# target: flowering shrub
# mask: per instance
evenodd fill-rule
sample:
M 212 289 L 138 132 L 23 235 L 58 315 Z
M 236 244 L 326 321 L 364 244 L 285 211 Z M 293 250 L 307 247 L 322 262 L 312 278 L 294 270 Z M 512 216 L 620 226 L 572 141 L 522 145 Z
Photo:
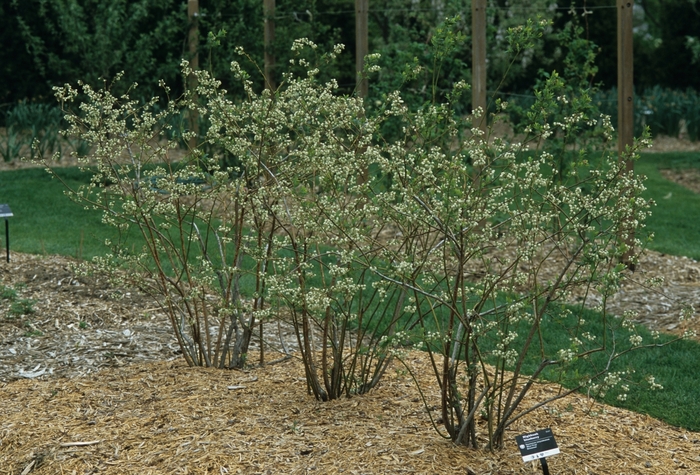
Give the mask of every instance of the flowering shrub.
M 224 367 L 242 366 L 255 323 L 288 314 L 295 327 L 310 393 L 323 400 L 364 392 L 376 385 L 392 357 L 401 357 L 405 347 L 427 350 L 441 394 L 439 416 L 445 436 L 462 445 L 477 446 L 477 419 L 485 418 L 489 446 L 501 446 L 508 424 L 547 401 L 521 408 L 528 390 L 545 372 L 576 389 L 604 392 L 624 383 L 625 372 L 612 370 L 612 363 L 624 353 L 650 345 L 630 329 L 631 315 L 612 320 L 605 314 L 605 300 L 616 291 L 623 276 L 622 257 L 629 258 L 629 230 L 642 226 L 651 204 L 642 198 L 643 178 L 627 173 L 614 153 L 590 154 L 586 147 L 563 169 L 547 145 L 558 135 L 586 133 L 610 141 L 614 134 L 608 117 L 591 116 L 588 100 L 579 100 L 556 73 L 545 79 L 529 114 L 526 141 L 516 142 L 486 135 L 457 114 L 453 106 L 466 86 L 458 81 L 446 100 L 409 110 L 398 91 L 388 94 L 371 115 L 359 97 L 337 94 L 337 83 L 318 81 L 319 69 L 341 51 L 321 54 L 310 40 L 298 40 L 293 47 L 295 68 L 306 72 L 287 75 L 277 91 L 254 92 L 248 73 L 235 61 L 231 69 L 247 94 L 243 101 L 231 101 L 216 79 L 183 65 L 183 74 L 198 74 L 197 104 L 187 96 L 157 114 L 127 98 L 82 87 L 90 101 L 82 106 L 83 116 L 69 115 L 73 130 L 94 144 L 95 177 L 91 186 L 73 192 L 73 198 L 105 210 L 105 220 L 122 229 L 137 227 L 146 243 L 142 251 L 131 253 L 122 246 L 96 264 L 106 270 L 126 265 L 135 271 L 126 275 L 153 294 L 168 313 L 188 364 Z M 193 149 L 181 162 L 171 159 L 171 145 L 159 141 L 164 116 L 195 107 L 209 123 L 205 141 L 237 165 L 221 170 L 219 158 Z M 532 23 L 509 32 L 512 52 L 521 52 L 547 23 Z M 601 296 L 602 305 L 592 322 L 583 308 L 593 292 Z M 571 337 L 566 347 L 553 347 L 546 337 L 555 327 Z M 71 101 L 78 92 L 68 85 L 57 92 L 62 101 Z M 576 365 L 601 356 L 589 370 L 581 373 Z M 397 126 L 388 138 L 380 134 L 387 120 Z M 573 292 L 583 297 L 578 307 L 566 307 Z M 629 152 L 629 160 L 649 141 L 644 137 Z M 244 277 L 255 283 L 251 291 L 241 290 Z M 508 108 L 501 101 L 497 114 Z
M 441 395 L 438 418 L 446 431 L 444 435 L 459 444 L 477 446 L 477 418 L 485 417 L 488 446 L 501 447 L 507 426 L 546 401 L 527 407 L 520 407 L 532 384 L 544 373 L 571 388 L 604 391 L 622 383 L 621 373 L 610 373 L 614 361 L 629 351 L 647 346 L 632 329 L 630 315 L 611 320 L 605 311 L 605 300 L 617 290 L 625 268 L 619 261 L 632 257 L 629 241 L 638 252 L 642 243 L 629 232 L 642 226 L 651 204 L 641 197 L 644 179 L 626 172 L 622 161 L 604 145 L 615 136 L 608 116 L 593 116 L 587 92 L 567 87 L 565 79 L 554 73 L 545 79 L 535 94 L 537 99 L 527 115 L 526 135 L 522 143 L 482 135 L 481 129 L 473 128 L 471 138 L 455 141 L 465 125 L 451 105 L 462 89 L 459 83 L 444 104 L 432 103 L 414 112 L 407 109 L 398 93 L 388 96 L 384 114 L 401 120 L 402 137 L 383 143 L 375 162 L 378 172 L 371 187 L 371 200 L 380 223 L 396 232 L 382 247 L 382 257 L 370 268 L 387 288 L 403 289 L 407 294 L 404 310 L 415 333 L 395 335 L 395 340 L 428 350 Z M 598 138 L 603 154 L 592 154 L 590 144 L 567 141 L 574 160 L 561 167 L 561 139 L 576 135 Z M 518 42 L 529 41 L 544 24 L 530 24 L 510 32 L 514 51 L 519 51 Z M 603 304 L 593 321 L 585 322 L 587 296 L 600 294 Z M 551 347 L 546 334 L 555 329 L 568 333 L 571 343 L 565 348 Z M 627 159 L 634 159 L 639 149 L 650 144 L 645 136 L 628 153 Z M 577 309 L 565 306 L 574 291 L 583 298 Z M 500 102 L 496 114 L 506 111 L 507 103 Z M 475 111 L 476 121 L 484 111 Z M 522 374 L 527 363 L 529 375 Z
M 168 314 L 188 364 L 222 367 L 242 367 L 255 325 L 275 316 L 290 315 L 295 328 L 312 393 L 324 400 L 367 391 L 376 384 L 391 359 L 380 345 L 393 332 L 400 313 L 386 311 L 391 304 L 400 309 L 402 298 L 373 286 L 375 279 L 368 269 L 377 256 L 377 249 L 363 247 L 367 240 L 380 234 L 368 196 L 370 189 L 363 177 L 372 160 L 378 120 L 366 117 L 361 99 L 338 95 L 336 82 L 320 83 L 310 61 L 331 62 L 342 48 L 315 59 L 316 45 L 303 39 L 294 44 L 296 66 L 308 71 L 304 76 L 287 75 L 283 87 L 275 94 L 254 92 L 248 74 L 235 62 L 231 69 L 247 94 L 246 100 L 231 102 L 217 80 L 204 72 L 194 72 L 183 62 L 183 75 L 197 74 L 199 104 L 189 95 L 173 101 L 160 113 L 155 99 L 146 105 L 80 85 L 89 102 L 81 104 L 82 115 L 68 114 L 71 131 L 93 145 L 95 152 L 84 161 L 97 164 L 91 186 L 69 191 L 73 199 L 104 210 L 104 220 L 125 232 L 135 226 L 146 244 L 136 253 L 123 243 L 114 243 L 114 252 L 95 262 L 97 269 L 129 280 L 155 297 Z M 174 142 L 164 140 L 171 133 L 160 126 L 193 107 L 209 122 L 205 146 L 221 156 L 191 150 L 183 160 L 173 160 Z M 67 85 L 56 92 L 61 102 L 70 103 L 79 92 Z M 254 289 L 244 290 L 241 283 L 254 280 Z M 233 166 L 220 168 L 223 154 Z M 130 273 L 111 272 L 128 267 Z
M 200 73 L 200 96 L 207 99 L 211 124 L 207 139 L 222 145 L 255 180 L 247 185 L 258 189 L 252 211 L 263 221 L 269 221 L 274 230 L 266 296 L 291 315 L 296 331 L 310 389 L 317 398 L 324 400 L 366 391 L 376 384 L 390 360 L 379 345 L 382 336 L 393 331 L 396 316 L 386 310 L 392 297 L 373 288 L 369 266 L 377 258 L 376 246 L 366 246 L 381 230 L 372 228 L 376 211 L 367 199 L 370 189 L 362 177 L 374 159 L 373 144 L 379 120 L 365 115 L 361 98 L 338 95 L 336 81 L 321 83 L 315 78 L 319 71 L 311 62 L 327 63 L 333 61 L 342 48 L 314 59 L 317 46 L 307 40 L 297 40 L 293 47 L 295 65 L 308 70 L 304 76 L 286 75 L 284 85 L 273 95 L 266 91 L 258 95 L 253 91 L 247 75 L 236 62 L 232 64 L 232 71 L 245 85 L 247 100 L 235 103 L 213 87 L 206 74 Z
M 255 325 L 267 318 L 263 293 L 267 268 L 268 250 L 272 243 L 274 229 L 266 219 L 255 213 L 259 190 L 252 186 L 256 181 L 250 170 L 236 171 L 220 169 L 214 159 L 194 149 L 181 161 L 174 158 L 175 142 L 162 140 L 166 132 L 160 125 L 189 105 L 187 97 L 174 102 L 158 113 L 157 100 L 141 105 L 127 96 L 115 97 L 107 90 L 97 91 L 81 83 L 81 90 L 89 99 L 80 105 L 81 115 L 69 113 L 65 117 L 71 125 L 69 132 L 90 143 L 93 151 L 88 157 L 79 157 L 93 174 L 91 185 L 68 191 L 72 199 L 104 211 L 103 221 L 117 227 L 123 237 L 135 228 L 144 243 L 142 247 L 133 249 L 124 242 L 108 243 L 114 251 L 94 261 L 95 268 L 138 287 L 155 298 L 168 315 L 187 364 L 228 368 L 243 366 Z M 73 101 L 78 93 L 77 89 L 67 86 L 57 90 L 57 97 L 66 105 Z M 241 293 L 241 280 L 253 277 L 254 297 L 246 299 Z M 241 263 L 246 255 L 257 256 L 257 266 L 248 269 Z
M 574 288 L 586 294 L 596 289 L 605 297 L 615 291 L 624 266 L 617 265 L 626 246 L 618 244 L 618 235 L 626 233 L 629 221 L 641 225 L 650 205 L 639 196 L 644 187 L 640 178 L 626 174 L 614 154 L 605 154 L 592 165 L 582 155 L 566 176 L 559 176 L 555 158 L 545 147 L 554 127 L 543 112 L 532 124 L 530 143 L 514 143 L 481 137 L 477 128 L 471 138 L 451 147 L 444 140 L 457 134 L 458 120 L 450 114 L 449 104 L 431 106 L 411 116 L 401 107 L 398 95 L 389 111 L 404 118 L 405 141 L 388 145 L 377 162 L 382 174 L 393 176 L 391 186 L 372 195 L 380 219 L 399 231 L 385 247 L 382 265 L 373 269 L 387 284 L 408 290 L 410 308 L 405 309 L 423 331 L 415 335 L 429 352 L 442 394 L 440 417 L 450 439 L 463 444 L 476 445 L 476 420 L 482 412 L 488 421 L 488 440 L 495 446 L 502 444 L 505 428 L 522 413 L 519 407 L 530 386 L 545 369 L 554 366 L 564 372 L 571 361 L 604 351 L 612 361 L 619 350 L 611 340 L 582 343 L 588 327 L 577 317 L 564 318 L 560 304 Z M 544 336 L 551 325 L 564 325 L 575 344 L 553 352 L 544 342 Z M 608 120 L 588 117 L 577 110 L 564 120 L 577 127 L 600 128 L 608 138 L 613 133 Z M 521 380 L 523 364 L 535 348 L 541 359 L 533 374 Z M 436 123 L 441 124 L 440 134 L 429 133 Z M 546 112 L 547 103 L 536 103 Z M 553 75 L 547 84 L 561 79 Z

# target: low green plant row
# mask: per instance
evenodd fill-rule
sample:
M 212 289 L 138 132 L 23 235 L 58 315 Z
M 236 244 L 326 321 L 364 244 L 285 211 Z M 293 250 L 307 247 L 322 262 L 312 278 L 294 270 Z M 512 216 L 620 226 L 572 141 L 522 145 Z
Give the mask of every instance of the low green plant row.
M 11 319 L 34 313 L 34 300 L 19 297 L 18 292 L 18 287 L 15 287 L 2 285 L 0 288 L 0 300 L 9 302 L 10 305 L 5 318 Z
M 19 297 L 23 287 L 22 285 L 11 286 L 0 285 L 0 306 L 5 307 L 4 312 L 0 318 L 6 321 L 22 326 L 26 331 L 24 337 L 32 337 L 41 336 L 44 334 L 37 329 L 27 317 L 35 312 L 34 306 L 35 300 Z M 9 306 L 5 306 L 9 303 Z
M 89 154 L 89 144 L 79 137 L 63 135 L 59 132 L 65 125 L 60 108 L 51 104 L 21 102 L 7 111 L 5 119 L 6 127 L 4 133 L 0 133 L 0 155 L 5 162 L 12 162 L 25 155 L 32 159 L 46 157 L 57 152 L 59 157 L 66 153 L 76 153 L 79 157 Z M 683 136 L 693 141 L 700 141 L 700 95 L 696 90 L 676 91 L 656 86 L 635 96 L 635 115 L 634 134 L 639 137 L 647 126 L 653 138 L 659 135 L 675 137 Z M 533 95 L 502 95 L 512 105 L 507 112 L 510 121 L 517 126 L 525 122 L 524 112 L 530 108 L 536 100 Z M 602 112 L 610 116 L 613 124 L 617 124 L 617 89 L 613 88 L 607 91 L 594 90 L 591 95 L 595 106 Z M 161 124 L 165 131 L 167 139 L 177 139 L 180 147 L 186 146 L 181 136 L 182 127 L 186 120 L 187 113 L 164 116 L 165 123 Z M 202 121 L 202 129 L 207 125 Z
M 5 115 L 5 130 L 0 135 L 0 155 L 5 162 L 12 162 L 24 156 L 34 159 L 47 157 L 55 153 L 60 157 L 64 153 L 74 152 L 81 156 L 88 154 L 87 143 L 78 138 L 61 135 L 61 130 L 67 125 L 63 121 L 63 114 L 60 108 L 53 104 L 20 102 L 8 110 Z

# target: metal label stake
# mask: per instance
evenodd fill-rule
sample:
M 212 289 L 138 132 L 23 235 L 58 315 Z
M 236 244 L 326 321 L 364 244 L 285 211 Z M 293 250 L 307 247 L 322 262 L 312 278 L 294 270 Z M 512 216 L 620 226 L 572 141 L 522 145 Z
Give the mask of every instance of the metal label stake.
M 550 475 L 550 474 L 546 458 L 542 458 L 540 459 L 543 475 Z
M 14 216 L 8 204 L 0 204 L 0 218 L 4 218 L 5 222 L 6 247 L 6 259 L 9 264 L 10 261 L 10 250 L 9 229 L 9 225 L 8 218 Z

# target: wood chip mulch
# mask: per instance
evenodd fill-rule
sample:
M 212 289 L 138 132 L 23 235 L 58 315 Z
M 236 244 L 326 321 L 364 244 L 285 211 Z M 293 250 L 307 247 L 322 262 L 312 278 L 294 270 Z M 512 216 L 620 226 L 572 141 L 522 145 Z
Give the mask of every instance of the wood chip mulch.
M 296 358 L 243 372 L 188 368 L 179 357 L 166 321 L 139 293 L 111 288 L 101 281 L 74 277 L 70 259 L 53 256 L 33 256 L 14 253 L 10 263 L 0 263 L 1 284 L 18 288 L 18 297 L 34 300 L 33 314 L 0 319 L 0 475 L 115 473 L 219 473 L 263 474 L 294 473 L 344 474 L 425 473 L 496 474 L 541 473 L 537 463 L 522 463 L 513 436 L 551 426 L 563 453 L 548 459 L 552 474 L 700 474 L 700 434 L 673 428 L 647 416 L 595 403 L 582 395 L 573 395 L 536 411 L 514 423 L 506 437 L 507 447 L 497 452 L 456 447 L 435 432 L 414 384 L 400 365 L 393 367 L 375 392 L 359 397 L 320 404 L 307 394 L 301 363 Z M 665 294 L 698 303 L 699 264 L 693 260 L 650 253 L 638 272 L 666 276 Z M 675 303 L 643 291 L 637 293 L 631 288 L 622 293 L 618 306 L 646 309 L 647 324 L 661 326 Z M 430 406 L 440 403 L 424 354 L 412 353 L 408 362 L 426 390 Z M 530 402 L 559 391 L 556 385 L 538 385 L 532 392 Z M 278 358 L 273 344 L 266 344 L 267 362 Z M 2 302 L 0 309 L 7 313 L 9 302 Z
M 226 371 L 186 367 L 181 361 L 138 364 L 124 368 L 108 368 L 94 376 L 69 379 L 25 380 L 0 385 L 0 474 L 178 473 L 307 474 L 386 474 L 391 473 L 444 474 L 515 474 L 540 472 L 537 463 L 523 463 L 513 438 L 522 433 L 551 426 L 562 452 L 548 460 L 552 474 L 700 474 L 700 435 L 668 426 L 647 416 L 594 403 L 581 395 L 572 395 L 535 412 L 516 422 L 507 435 L 507 447 L 497 452 L 456 447 L 433 431 L 414 384 L 399 365 L 388 374 L 378 389 L 364 396 L 322 403 L 307 395 L 301 364 L 296 358 L 286 362 L 245 371 Z M 407 361 L 427 386 L 430 380 L 426 357 L 412 352 Z M 557 392 L 554 384 L 535 387 L 533 396 Z M 429 389 L 428 398 L 437 404 L 436 390 Z

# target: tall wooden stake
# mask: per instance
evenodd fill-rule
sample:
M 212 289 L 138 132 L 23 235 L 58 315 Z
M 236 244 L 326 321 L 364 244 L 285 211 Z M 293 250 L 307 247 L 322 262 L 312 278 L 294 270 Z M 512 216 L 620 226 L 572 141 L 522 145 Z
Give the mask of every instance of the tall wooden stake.
M 368 54 L 368 0 L 355 0 L 356 20 L 356 70 L 357 92 L 358 96 L 364 99 L 368 97 L 368 80 L 363 73 L 365 56 Z M 369 170 L 365 167 L 360 172 L 358 176 L 358 183 L 366 183 L 369 179 Z M 362 154 L 366 151 L 363 147 L 355 153 Z
M 475 110 L 480 107 L 484 112 L 477 126 L 485 133 L 487 129 L 487 117 L 486 112 L 487 102 L 486 79 L 486 0 L 472 0 L 472 109 Z
M 485 139 L 488 125 L 487 113 L 486 68 L 486 0 L 472 0 L 472 111 L 481 108 L 482 114 L 477 123 L 473 124 L 483 132 L 483 137 Z M 475 189 L 479 189 L 482 169 L 475 166 L 473 170 L 473 185 Z
M 634 133 L 634 112 L 633 105 L 634 101 L 633 82 L 633 10 L 634 4 L 633 0 L 617 0 L 617 24 L 618 28 L 617 37 L 618 69 L 618 153 L 619 159 L 625 162 L 626 173 L 634 173 L 634 166 L 632 160 L 625 159 L 625 150 L 633 145 Z M 623 257 L 623 262 L 631 269 L 635 268 L 630 260 L 633 253 L 634 237 L 634 229 L 630 228 L 627 232 L 627 237 L 623 239 L 629 249 Z
M 188 0 L 188 17 L 190 26 L 188 37 L 189 63 L 192 70 L 195 71 L 199 68 L 198 54 L 199 40 L 198 21 L 199 11 L 199 4 L 198 0 Z M 196 148 L 198 142 L 199 128 L 199 115 L 196 109 L 189 110 L 189 121 L 190 131 L 194 133 L 194 136 L 190 138 L 189 143 L 190 150 Z M 195 75 L 191 74 L 188 79 L 188 87 L 193 94 L 192 98 L 193 102 L 197 101 L 196 87 L 198 83 Z
M 618 26 L 617 42 L 618 60 L 618 150 L 621 160 L 627 146 L 631 146 L 633 142 L 634 125 L 633 102 L 633 0 L 617 0 L 618 12 L 617 22 Z M 632 170 L 630 161 L 627 169 Z
M 355 0 L 356 18 L 356 60 L 357 82 L 357 92 L 360 97 L 366 98 L 368 94 L 368 82 L 363 73 L 365 56 L 368 54 L 368 0 Z
M 275 23 L 274 19 L 275 11 L 275 0 L 264 0 L 263 4 L 264 26 L 264 72 L 266 83 L 266 88 L 272 91 L 276 91 L 276 81 L 274 71 L 276 59 L 272 51 L 272 47 L 275 37 Z

